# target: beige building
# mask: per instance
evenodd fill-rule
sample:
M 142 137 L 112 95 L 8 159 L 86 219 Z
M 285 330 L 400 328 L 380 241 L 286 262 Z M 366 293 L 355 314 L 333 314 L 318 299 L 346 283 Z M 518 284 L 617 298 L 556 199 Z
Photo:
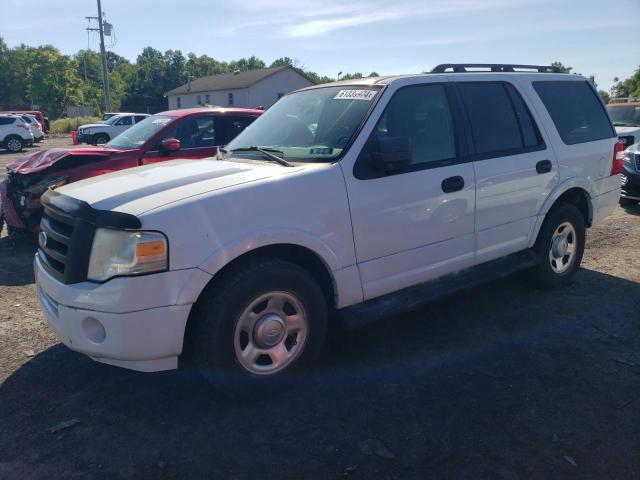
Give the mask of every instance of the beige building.
M 269 68 L 244 71 L 237 71 L 233 73 L 201 77 L 166 93 L 169 109 L 189 108 L 204 105 L 214 105 L 228 107 L 252 108 L 260 106 L 267 109 L 282 96 L 292 91 L 313 85 L 315 83 L 301 71 L 291 66 Z

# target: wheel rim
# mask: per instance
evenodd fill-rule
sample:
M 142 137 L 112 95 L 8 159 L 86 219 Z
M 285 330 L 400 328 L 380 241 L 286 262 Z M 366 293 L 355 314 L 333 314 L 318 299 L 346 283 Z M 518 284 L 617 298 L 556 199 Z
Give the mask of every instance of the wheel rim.
M 262 295 L 251 301 L 239 316 L 234 335 L 234 347 L 236 358 L 240 365 L 253 374 L 268 375 L 281 371 L 292 363 L 299 357 L 305 346 L 309 331 L 307 315 L 301 302 L 291 293 L 280 291 L 273 291 Z
M 562 222 L 556 229 L 551 239 L 549 251 L 549 260 L 552 270 L 556 273 L 561 274 L 567 271 L 573 264 L 575 260 L 577 251 L 577 238 L 575 229 L 571 223 L 567 222 Z
M 10 151 L 19 151 L 21 147 L 21 142 L 14 138 L 8 139 L 7 146 Z
M 107 142 L 106 138 L 103 136 L 99 136 L 96 140 L 96 145 L 105 145 Z

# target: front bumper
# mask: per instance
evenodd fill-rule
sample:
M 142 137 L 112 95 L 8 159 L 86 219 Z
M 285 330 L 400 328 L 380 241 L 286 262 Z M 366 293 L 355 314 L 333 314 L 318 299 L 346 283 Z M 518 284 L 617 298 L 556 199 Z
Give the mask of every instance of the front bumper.
M 631 169 L 624 168 L 622 174 L 622 180 L 621 197 L 633 200 L 637 200 L 640 201 L 640 172 L 636 172 L 629 170 Z
M 93 134 L 77 133 L 76 138 L 77 141 L 83 143 L 92 144 L 93 142 Z
M 66 285 L 58 281 L 47 272 L 36 254 L 34 265 L 38 295 L 45 318 L 60 340 L 71 349 L 85 354 L 97 361 L 140 371 L 158 371 L 178 368 L 178 358 L 181 353 L 185 328 L 192 303 L 180 304 L 179 299 L 182 288 L 193 274 L 191 270 L 165 272 L 146 276 L 117 278 L 103 284 L 88 282 Z

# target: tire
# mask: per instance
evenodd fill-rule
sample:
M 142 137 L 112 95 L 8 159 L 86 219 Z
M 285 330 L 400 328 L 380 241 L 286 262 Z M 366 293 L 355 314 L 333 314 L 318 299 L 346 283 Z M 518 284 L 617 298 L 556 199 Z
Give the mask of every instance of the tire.
M 104 134 L 97 134 L 93 136 L 93 143 L 96 145 L 102 145 L 107 143 L 110 139 L 108 135 Z
M 533 249 L 539 259 L 538 264 L 530 273 L 533 281 L 540 287 L 550 289 L 558 288 L 568 285 L 579 268 L 584 253 L 585 239 L 585 220 L 581 212 L 576 206 L 566 203 L 561 203 L 550 210 L 544 221 Z
M 325 296 L 315 279 L 305 270 L 296 264 L 280 259 L 260 259 L 249 264 L 242 265 L 226 274 L 203 292 L 189 321 L 186 356 L 206 379 L 232 398 L 260 398 L 286 389 L 300 379 L 300 375 L 312 365 L 321 351 L 326 336 L 328 312 Z
M 626 198 L 620 197 L 619 202 L 620 206 L 625 207 L 633 206 L 637 204 L 639 202 L 636 200 L 634 200 Z
M 5 139 L 5 143 L 6 147 L 10 152 L 15 153 L 22 151 L 24 142 L 22 138 L 16 135 L 11 135 Z

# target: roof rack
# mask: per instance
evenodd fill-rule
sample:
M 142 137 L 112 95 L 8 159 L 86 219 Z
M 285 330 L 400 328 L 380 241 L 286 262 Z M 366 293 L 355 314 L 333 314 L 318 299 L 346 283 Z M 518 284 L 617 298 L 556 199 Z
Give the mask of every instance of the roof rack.
M 541 73 L 562 73 L 558 67 L 552 66 L 528 65 L 506 64 L 440 64 L 432 69 L 431 73 L 465 73 L 470 72 L 467 68 L 478 69 L 487 69 L 492 72 L 514 72 L 524 70 L 532 70 Z M 451 70 L 451 72 L 447 72 L 447 70 Z

